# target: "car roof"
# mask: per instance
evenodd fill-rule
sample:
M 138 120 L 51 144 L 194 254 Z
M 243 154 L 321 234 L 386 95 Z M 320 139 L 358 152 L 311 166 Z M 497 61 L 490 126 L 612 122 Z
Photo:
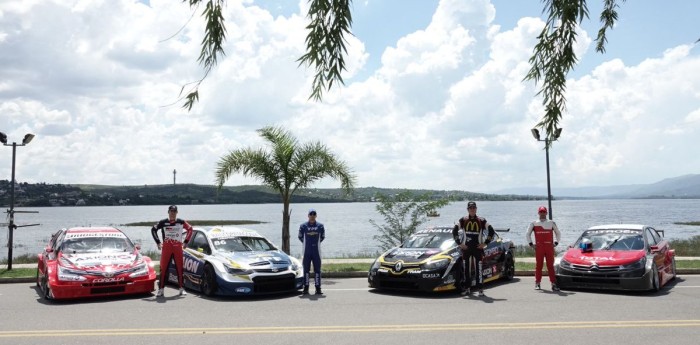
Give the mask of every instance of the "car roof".
M 257 237 L 264 238 L 264 236 L 260 235 L 257 231 L 245 228 L 234 226 L 213 226 L 215 227 L 196 228 L 194 229 L 202 231 L 210 237 L 243 237 L 241 236 L 250 237 Z
M 638 224 L 610 224 L 606 225 L 603 225 L 593 226 L 587 229 L 590 230 L 642 230 L 646 227 L 648 227 L 646 225 Z

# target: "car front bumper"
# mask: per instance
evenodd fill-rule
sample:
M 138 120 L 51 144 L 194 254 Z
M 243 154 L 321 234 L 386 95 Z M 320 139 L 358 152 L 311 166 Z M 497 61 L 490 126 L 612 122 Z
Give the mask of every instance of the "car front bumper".
M 77 282 L 64 282 L 56 280 L 49 282 L 49 286 L 51 290 L 53 299 L 66 299 L 111 296 L 119 295 L 142 294 L 150 293 L 155 290 L 155 283 L 156 277 L 154 273 L 152 275 L 135 280 L 129 281 L 125 281 L 114 283 L 101 283 L 97 284 Z
M 642 291 L 651 289 L 651 277 L 652 271 L 646 270 L 642 273 L 634 275 L 630 274 L 624 274 L 588 272 L 571 271 L 557 267 L 556 272 L 557 284 L 563 288 L 601 289 L 608 290 L 638 290 Z

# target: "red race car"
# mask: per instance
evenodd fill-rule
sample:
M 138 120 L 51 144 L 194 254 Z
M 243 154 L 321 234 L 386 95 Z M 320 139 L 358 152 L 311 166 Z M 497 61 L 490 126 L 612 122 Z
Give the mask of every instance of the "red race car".
M 47 247 L 38 256 L 37 284 L 44 299 L 66 299 L 86 297 L 152 293 L 156 276 L 151 258 L 140 255 L 139 250 L 121 230 L 110 227 L 79 227 L 60 230 L 53 234 Z
M 663 233 L 649 226 L 633 224 L 613 224 L 592 227 L 585 231 L 573 246 L 555 261 L 555 270 L 558 284 L 562 288 L 582 288 L 628 290 L 644 290 L 657 291 L 668 282 L 674 279 L 676 275 L 675 252 L 663 237 Z

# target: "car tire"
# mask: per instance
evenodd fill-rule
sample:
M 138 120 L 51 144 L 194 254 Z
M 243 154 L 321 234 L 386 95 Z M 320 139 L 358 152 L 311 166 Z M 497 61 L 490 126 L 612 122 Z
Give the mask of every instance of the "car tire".
M 41 287 L 41 281 L 39 273 L 39 269 L 37 269 L 36 280 L 36 287 Z
M 654 292 L 658 292 L 660 289 L 660 282 L 658 269 L 655 263 L 652 264 L 650 280 L 651 280 L 651 291 Z
M 513 255 L 507 255 L 504 264 L 504 272 L 503 279 L 507 281 L 510 281 L 514 278 L 515 274 L 515 267 L 514 260 L 512 256 Z
M 214 269 L 210 264 L 206 264 L 204 268 L 202 279 L 200 285 L 200 289 L 203 294 L 207 296 L 212 296 L 217 292 L 216 275 Z
M 44 300 L 51 300 L 53 299 L 53 295 L 50 286 L 49 287 L 48 277 L 44 276 L 43 275 L 42 282 L 42 286 L 41 292 L 42 290 L 42 296 Z
M 677 273 L 676 268 L 676 262 L 675 257 L 673 257 L 671 263 L 671 276 L 670 280 L 675 280 L 676 278 Z

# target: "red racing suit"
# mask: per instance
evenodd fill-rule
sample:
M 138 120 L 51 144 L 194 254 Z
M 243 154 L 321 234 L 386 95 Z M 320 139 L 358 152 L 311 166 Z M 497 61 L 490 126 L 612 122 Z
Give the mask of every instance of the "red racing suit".
M 151 230 L 152 235 L 157 244 L 161 244 L 158 234 L 158 230 L 161 230 L 163 241 L 160 263 L 160 272 L 159 289 L 164 288 L 170 261 L 174 258 L 180 288 L 183 288 L 183 246 L 188 243 L 193 233 L 191 225 L 184 220 L 177 218 L 173 221 L 167 218 L 160 221 L 153 226 Z M 187 232 L 183 240 L 183 228 Z
M 547 270 L 551 284 L 556 284 L 555 272 L 554 271 L 555 242 L 559 243 L 561 235 L 559 229 L 554 221 L 545 219 L 538 219 L 529 225 L 526 236 L 526 241 L 531 244 L 533 243 L 531 235 L 534 230 L 535 236 L 535 256 L 536 260 L 535 279 L 537 284 L 541 283 L 543 262 L 546 257 Z

